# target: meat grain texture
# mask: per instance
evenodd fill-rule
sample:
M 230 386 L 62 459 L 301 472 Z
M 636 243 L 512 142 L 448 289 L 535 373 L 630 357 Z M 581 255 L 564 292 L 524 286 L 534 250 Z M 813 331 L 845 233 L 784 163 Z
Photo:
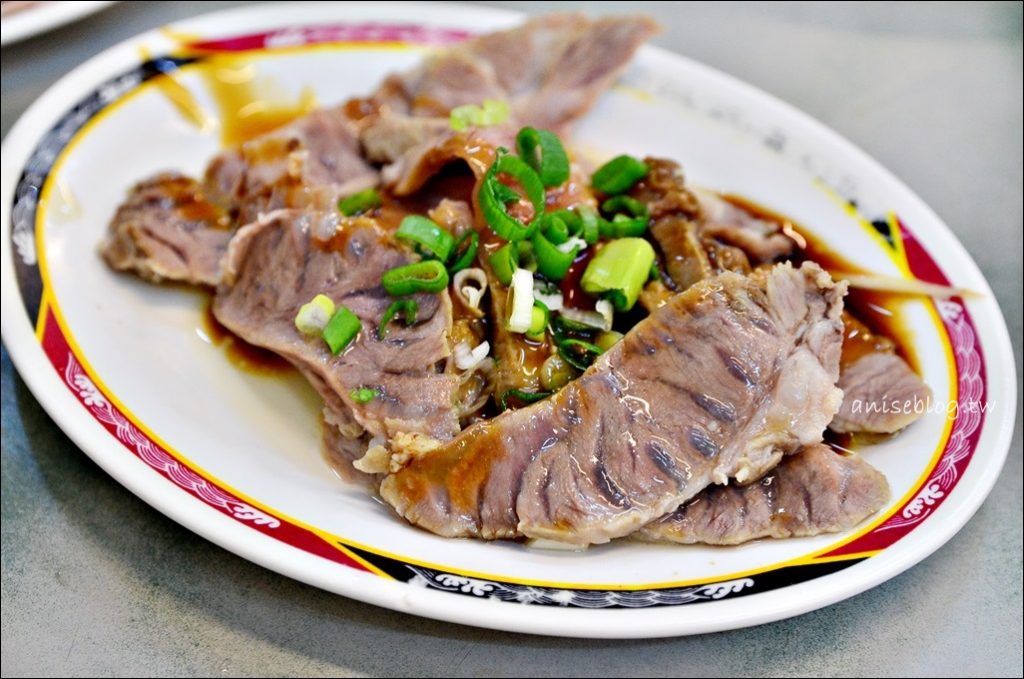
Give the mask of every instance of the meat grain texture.
M 728 272 L 693 286 L 652 313 L 578 379 L 547 400 L 469 427 L 453 440 L 417 458 L 381 483 L 381 496 L 412 523 L 442 535 L 492 538 L 535 537 L 581 544 L 608 542 L 672 511 L 712 483 L 752 481 L 803 445 L 816 444 L 841 403 L 841 393 L 836 387 L 842 332 L 840 317 L 844 289 L 813 263 L 798 269 L 786 264 L 746 277 Z

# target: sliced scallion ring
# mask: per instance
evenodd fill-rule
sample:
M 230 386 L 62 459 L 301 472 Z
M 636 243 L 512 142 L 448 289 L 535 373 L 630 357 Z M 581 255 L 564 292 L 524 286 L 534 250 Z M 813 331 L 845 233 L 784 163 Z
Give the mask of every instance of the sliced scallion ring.
M 538 227 L 540 217 L 543 213 L 545 196 L 543 184 L 535 171 L 520 158 L 508 155 L 500 155 L 487 173 L 479 191 L 479 199 L 481 210 L 487 223 L 496 234 L 509 241 L 519 241 L 531 237 Z M 527 224 L 508 213 L 508 204 L 512 202 L 510 193 L 517 199 L 521 196 L 498 178 L 502 174 L 508 175 L 519 183 L 527 199 L 533 207 L 533 215 Z
M 419 251 L 425 255 L 433 257 L 443 262 L 448 260 L 455 242 L 451 234 L 431 220 L 420 215 L 407 215 L 402 221 L 398 229 L 395 233 L 396 237 L 414 243 Z
M 524 127 L 518 133 L 516 139 L 516 148 L 520 157 L 536 171 L 545 187 L 559 186 L 569 179 L 570 171 L 570 166 L 567 154 L 558 136 L 551 132 L 530 127 Z

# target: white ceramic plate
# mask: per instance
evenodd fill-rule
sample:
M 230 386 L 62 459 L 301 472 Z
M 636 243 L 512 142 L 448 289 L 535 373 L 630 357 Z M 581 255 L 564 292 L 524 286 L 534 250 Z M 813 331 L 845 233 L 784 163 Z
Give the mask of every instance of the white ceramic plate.
M 0 27 L 0 45 L 5 45 L 26 39 L 80 19 L 113 4 L 113 0 L 78 0 L 65 2 L 57 1 L 41 1 L 5 16 Z
M 944 412 L 930 412 L 897 438 L 863 452 L 889 478 L 894 498 L 878 517 L 848 534 L 750 544 L 732 549 L 615 543 L 580 553 L 533 552 L 517 544 L 439 539 L 394 518 L 377 502 L 338 480 L 321 459 L 317 398 L 298 377 L 266 377 L 237 369 L 202 330 L 203 297 L 177 288 L 157 287 L 107 269 L 95 248 L 127 186 L 164 168 L 198 173 L 220 146 L 214 103 L 203 75 L 211 68 L 247 69 L 266 96 L 295 101 L 307 87 L 325 104 L 370 91 L 385 74 L 417 62 L 424 46 L 518 22 L 517 15 L 464 7 L 410 5 L 364 6 L 346 4 L 251 8 L 202 17 L 138 37 L 101 54 L 61 80 L 26 112 L 2 146 L 2 335 L 22 376 L 49 413 L 86 453 L 145 501 L 219 545 L 272 569 L 331 591 L 399 610 L 474 625 L 545 634 L 642 638 L 712 631 L 772 621 L 821 607 L 872 587 L 923 559 L 953 535 L 980 505 L 999 473 L 1009 444 L 1015 409 L 1012 356 L 1003 318 L 982 275 L 938 217 L 889 173 L 819 123 L 745 84 L 680 57 L 646 47 L 616 86 L 578 126 L 574 143 L 591 154 L 653 153 L 681 160 L 693 182 L 746 196 L 799 221 L 857 264 L 881 273 L 952 284 L 980 292 L 978 298 L 907 301 L 896 313 L 912 335 L 912 354 Z M 183 108 L 167 97 L 169 77 L 195 99 Z M 193 63 L 160 57 L 201 53 L 206 56 Z

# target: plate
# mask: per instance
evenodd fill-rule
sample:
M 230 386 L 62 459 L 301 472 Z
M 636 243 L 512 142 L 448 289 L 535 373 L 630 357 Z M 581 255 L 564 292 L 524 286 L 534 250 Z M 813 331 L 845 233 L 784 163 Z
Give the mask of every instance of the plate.
M 443 5 L 344 5 L 245 8 L 196 18 L 129 40 L 82 65 L 51 88 L 25 114 L 4 142 L 2 177 L 2 336 L 23 379 L 59 426 L 105 470 L 154 507 L 226 549 L 279 572 L 333 592 L 407 612 L 460 623 L 532 633 L 598 637 L 651 637 L 716 631 L 778 620 L 842 600 L 898 574 L 937 549 L 967 521 L 991 489 L 1007 453 L 1015 414 L 1015 372 L 1004 320 L 984 278 L 942 221 L 898 180 L 846 141 L 800 112 L 728 76 L 662 50 L 645 47 L 617 84 L 578 125 L 572 142 L 587 154 L 654 153 L 682 161 L 692 182 L 737 194 L 791 217 L 856 264 L 879 273 L 953 285 L 979 293 L 969 298 L 907 300 L 893 311 L 912 338 L 911 352 L 938 404 L 908 430 L 863 452 L 891 481 L 893 500 L 871 521 L 846 534 L 754 543 L 735 548 L 677 547 L 620 541 L 576 554 L 531 550 L 517 544 L 441 539 L 397 521 L 381 504 L 335 477 L 321 456 L 317 397 L 296 375 L 271 376 L 237 368 L 203 323 L 204 296 L 183 289 L 154 286 L 107 269 L 95 252 L 107 222 L 132 182 L 163 169 L 199 173 L 221 144 L 209 69 L 238 74 L 266 100 L 335 102 L 371 90 L 385 74 L 415 64 L 429 47 L 521 21 L 515 13 Z
M 78 20 L 99 11 L 112 4 L 114 0 L 82 0 L 73 2 L 41 1 L 23 9 L 12 13 L 4 18 L 0 32 L 0 45 L 8 45 Z

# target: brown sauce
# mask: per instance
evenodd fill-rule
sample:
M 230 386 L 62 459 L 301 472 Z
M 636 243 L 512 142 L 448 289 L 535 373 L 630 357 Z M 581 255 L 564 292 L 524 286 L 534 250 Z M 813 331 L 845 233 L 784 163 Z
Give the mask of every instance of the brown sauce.
M 563 295 L 563 305 L 569 308 L 585 310 L 595 310 L 596 299 L 583 291 L 581 284 L 582 276 L 594 254 L 596 248 L 588 247 L 576 258 L 559 285 L 561 291 Z
M 296 99 L 291 101 L 281 96 L 259 78 L 254 66 L 247 58 L 236 55 L 215 55 L 201 63 L 200 71 L 217 108 L 222 144 L 227 147 L 235 146 L 278 128 L 312 111 L 318 105 L 311 89 L 304 89 Z
M 844 302 L 844 336 L 840 362 L 844 368 L 868 353 L 897 353 L 914 369 L 920 373 L 909 330 L 902 322 L 899 307 L 909 298 L 904 294 L 862 290 L 850 288 Z M 746 199 L 733 195 L 725 195 L 725 199 L 762 220 L 773 222 L 802 240 L 799 256 L 795 260 L 809 260 L 817 263 L 834 275 L 866 272 L 832 249 L 807 229 L 787 218 Z M 839 453 L 850 453 L 859 448 L 891 438 L 895 434 L 841 433 L 826 429 L 823 441 Z
M 872 291 L 850 288 L 844 302 L 844 322 L 848 321 L 844 336 L 842 364 L 847 365 L 865 354 L 878 351 L 895 352 L 920 373 L 911 342 L 912 333 L 901 321 L 900 307 L 909 298 L 903 294 Z M 775 223 L 785 230 L 798 234 L 804 243 L 794 261 L 808 260 L 816 262 L 833 275 L 868 273 L 828 246 L 810 231 L 801 225 L 752 201 L 736 195 L 723 195 L 724 199 L 762 220 Z
M 202 191 L 199 185 L 192 180 L 184 177 L 173 177 L 161 181 L 160 188 L 174 204 L 176 210 L 184 220 L 195 222 L 203 222 L 215 228 L 224 229 L 231 228 L 232 223 L 227 211 L 210 201 Z
M 343 109 L 346 116 L 352 120 L 358 121 L 381 112 L 381 106 L 377 101 L 372 98 L 364 98 L 356 97 L 349 100 L 343 105 Z
M 235 366 L 247 372 L 260 375 L 276 376 L 290 373 L 294 369 L 285 359 L 273 352 L 248 343 L 230 331 L 217 320 L 212 311 L 212 299 L 205 305 L 201 320 L 202 330 L 214 346 L 222 347 L 227 358 Z

